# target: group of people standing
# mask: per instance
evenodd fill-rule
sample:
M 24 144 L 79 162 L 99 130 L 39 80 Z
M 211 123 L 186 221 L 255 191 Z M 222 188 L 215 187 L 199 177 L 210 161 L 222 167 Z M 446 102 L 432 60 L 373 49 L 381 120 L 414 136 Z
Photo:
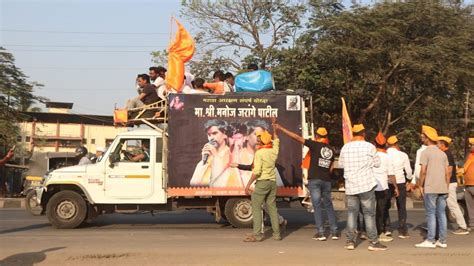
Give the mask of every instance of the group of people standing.
M 396 135 L 385 138 L 380 132 L 372 143 L 366 141 L 365 128 L 363 124 L 357 124 L 352 127 L 353 139 L 342 147 L 338 161 L 339 167 L 344 169 L 345 189 L 347 208 L 346 249 L 355 250 L 357 237 L 369 239 L 369 251 L 382 251 L 388 248 L 380 243 L 393 241 L 389 211 L 391 204 L 391 199 L 395 198 L 398 211 L 398 238 L 403 239 L 410 238 L 407 225 L 406 197 L 408 191 L 420 192 L 423 197 L 426 212 L 427 236 L 425 240 L 415 246 L 419 248 L 447 248 L 447 228 L 446 205 L 455 218 L 458 228 L 452 233 L 460 235 L 469 234 L 469 230 L 457 202 L 456 193 L 457 180 L 456 175 L 456 166 L 449 146 L 452 140 L 446 136 L 438 136 L 437 130 L 429 126 L 422 126 L 420 137 L 423 144 L 417 153 L 414 172 L 413 174 L 408 155 L 399 149 L 399 141 Z M 305 139 L 298 134 L 288 130 L 274 120 L 272 124 L 274 141 L 269 132 L 263 131 L 256 135 L 260 147 L 255 154 L 253 174 L 246 188 L 246 193 L 251 194 L 254 219 L 254 232 L 245 238 L 246 242 L 262 241 L 261 221 L 262 204 L 266 203 L 273 227 L 273 238 L 277 240 L 281 239 L 276 206 L 276 184 L 275 165 L 279 149 L 278 131 L 308 147 L 309 151 L 304 161 L 309 162 L 308 171 L 308 186 L 313 206 L 316 232 L 312 239 L 324 241 L 330 238 L 335 241 L 341 238 L 331 197 L 331 174 L 334 168 L 334 151 L 329 144 L 327 130 L 321 127 L 316 130 L 315 140 Z M 466 187 L 466 201 L 472 226 L 474 222 L 474 138 L 470 138 L 471 152 L 464 166 L 464 183 Z M 326 235 L 323 222 L 322 211 L 323 206 L 326 211 L 330 227 L 330 236 Z M 251 192 L 251 185 L 255 181 L 255 189 Z

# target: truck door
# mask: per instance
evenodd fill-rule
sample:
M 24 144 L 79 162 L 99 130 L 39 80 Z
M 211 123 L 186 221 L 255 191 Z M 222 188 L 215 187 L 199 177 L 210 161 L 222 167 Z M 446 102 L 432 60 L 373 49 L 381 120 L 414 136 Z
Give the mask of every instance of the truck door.
M 153 193 L 154 179 L 154 166 L 155 154 L 150 151 L 150 144 L 154 144 L 155 139 L 143 138 L 128 138 L 126 139 L 121 139 L 110 155 L 109 161 L 114 163 L 106 165 L 105 190 L 105 196 L 113 198 L 137 198 L 141 199 L 150 197 Z M 154 143 L 150 143 L 152 139 Z

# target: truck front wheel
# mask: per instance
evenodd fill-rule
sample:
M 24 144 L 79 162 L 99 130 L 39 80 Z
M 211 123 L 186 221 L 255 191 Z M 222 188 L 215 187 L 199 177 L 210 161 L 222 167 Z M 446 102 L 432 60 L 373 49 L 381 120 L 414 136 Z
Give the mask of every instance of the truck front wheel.
M 37 198 L 36 191 L 34 190 L 30 190 L 27 194 L 25 201 L 26 205 L 26 208 L 28 212 L 35 216 L 40 216 L 42 212 L 42 207 L 37 202 Z
M 68 229 L 75 228 L 82 224 L 86 217 L 87 213 L 87 206 L 85 201 L 83 197 L 79 194 L 73 191 L 65 190 L 57 193 L 52 196 L 47 204 L 46 208 L 46 212 L 48 219 L 53 226 L 59 229 Z
M 252 220 L 253 216 L 252 213 L 251 200 L 247 198 L 232 198 L 228 199 L 225 205 L 225 209 L 224 213 L 227 220 L 232 226 L 239 228 L 247 228 L 252 227 L 253 222 Z

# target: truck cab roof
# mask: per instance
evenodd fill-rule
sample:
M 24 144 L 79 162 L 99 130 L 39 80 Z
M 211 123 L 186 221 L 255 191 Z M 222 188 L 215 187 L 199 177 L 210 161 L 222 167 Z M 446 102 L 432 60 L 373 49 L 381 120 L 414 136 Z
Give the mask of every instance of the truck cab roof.
M 129 137 L 144 136 L 156 137 L 160 137 L 162 136 L 161 132 L 158 131 L 153 129 L 146 129 L 141 128 L 137 129 L 133 129 L 135 130 L 120 133 L 119 136 Z

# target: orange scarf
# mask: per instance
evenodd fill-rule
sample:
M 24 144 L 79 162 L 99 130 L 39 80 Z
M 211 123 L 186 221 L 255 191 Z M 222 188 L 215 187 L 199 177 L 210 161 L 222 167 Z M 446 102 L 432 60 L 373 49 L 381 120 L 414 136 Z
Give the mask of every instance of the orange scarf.
M 309 169 L 311 158 L 311 153 L 309 149 L 305 156 L 302 162 L 301 167 L 304 169 Z M 313 141 L 319 142 L 327 144 L 329 144 L 329 142 L 328 138 L 320 138 L 316 140 L 313 139 Z
M 468 169 L 471 165 L 474 165 L 474 152 L 471 152 L 466 161 L 464 164 L 463 169 L 464 167 L 464 173 L 466 173 Z
M 268 143 L 270 144 L 262 145 L 257 145 L 257 150 L 258 150 L 266 148 L 272 148 L 272 143 Z

